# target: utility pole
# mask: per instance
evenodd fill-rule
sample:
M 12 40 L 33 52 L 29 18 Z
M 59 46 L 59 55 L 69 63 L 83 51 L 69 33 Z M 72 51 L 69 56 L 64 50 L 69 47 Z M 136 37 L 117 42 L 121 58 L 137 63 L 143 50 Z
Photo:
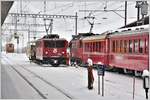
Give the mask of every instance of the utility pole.
M 75 35 L 79 34 L 77 32 L 77 26 L 78 16 L 76 11 L 75 18 Z
M 142 1 L 136 1 L 136 5 L 135 8 L 137 8 L 137 27 L 139 25 L 140 13 L 140 9 Z
M 0 60 L 1 58 L 2 45 L 2 33 L 1 30 L 2 32 L 1 27 L 1 23 L 0 25 Z M 0 12 L 1 10 L 1 0 L 0 2 Z M 1 22 L 1 16 L 0 17 L 0 24 Z M 0 62 L 1 64 L 1 59 Z M 0 14 L 1 15 L 1 11 Z
M 125 27 L 127 24 L 127 1 L 125 1 Z

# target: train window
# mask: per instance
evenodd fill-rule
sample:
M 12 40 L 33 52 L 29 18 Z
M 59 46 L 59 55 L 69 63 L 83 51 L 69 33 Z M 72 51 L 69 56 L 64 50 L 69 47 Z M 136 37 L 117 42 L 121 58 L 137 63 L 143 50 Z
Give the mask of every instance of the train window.
M 86 50 L 84 50 L 88 52 L 88 43 L 86 43 Z
M 127 40 L 124 40 L 124 53 L 127 53 Z
M 88 43 L 86 43 L 86 50 L 84 50 L 88 52 L 89 51 L 88 48 L 88 46 L 89 48 Z
M 97 46 L 96 48 L 97 44 L 96 46 L 97 43 L 95 41 L 95 53 L 96 51 L 96 50 Z
M 92 41 L 91 44 L 90 52 L 93 52 L 93 46 L 94 48 Z
M 101 46 L 100 51 L 103 52 L 103 42 L 101 42 Z
M 105 43 L 106 42 L 102 41 L 102 49 L 101 47 L 103 53 L 104 51 L 105 53 Z
M 129 40 L 129 53 L 132 53 L 133 48 L 133 44 L 132 40 Z
M 96 51 L 95 50 L 95 42 L 93 42 L 93 47 L 92 52 Z
M 85 43 L 85 50 L 87 53 L 88 49 L 88 43 Z
M 63 41 L 53 41 L 56 42 L 56 46 L 57 48 L 61 48 L 65 47 L 65 41 L 61 40 Z
M 54 47 L 59 48 L 65 47 L 65 41 L 44 41 L 44 42 L 45 47 L 52 48 L 56 48 Z
M 115 52 L 115 41 L 112 41 L 112 52 Z
M 120 53 L 123 53 L 123 43 L 121 39 L 120 42 Z
M 79 44 L 79 48 L 82 48 L 82 41 L 80 39 Z
M 89 53 L 91 49 L 89 48 L 91 48 L 91 44 L 89 42 L 88 44 L 88 51 Z
M 94 52 L 96 52 L 96 42 L 93 44 L 95 45 L 94 48 Z
M 101 46 L 102 48 L 101 42 L 99 42 L 99 52 L 101 52 Z
M 138 47 L 139 49 L 138 44 L 138 40 L 134 40 L 134 53 L 138 53 L 139 50 Z
M 100 47 L 102 53 L 103 51 L 104 53 L 103 47 L 104 45 L 102 41 L 101 44 L 101 49 Z
M 105 41 L 103 41 L 103 52 L 105 52 Z
M 45 48 L 46 47 L 52 48 L 55 47 L 55 43 L 52 41 L 45 41 L 44 44 Z
M 86 45 L 85 51 L 88 52 L 88 43 L 84 44 Z
M 97 41 L 96 43 L 96 52 L 97 52 L 99 47 L 99 43 Z
M 115 44 L 116 49 L 115 52 L 119 52 L 118 51 L 119 46 L 117 45 L 119 45 L 117 39 L 116 42 L 116 46 Z
M 83 46 L 84 51 L 86 51 L 87 46 L 85 42 L 85 44 Z
M 144 45 L 144 41 L 143 40 L 139 40 L 139 53 L 143 53 Z
M 145 53 L 148 53 L 148 41 L 149 40 L 145 39 Z

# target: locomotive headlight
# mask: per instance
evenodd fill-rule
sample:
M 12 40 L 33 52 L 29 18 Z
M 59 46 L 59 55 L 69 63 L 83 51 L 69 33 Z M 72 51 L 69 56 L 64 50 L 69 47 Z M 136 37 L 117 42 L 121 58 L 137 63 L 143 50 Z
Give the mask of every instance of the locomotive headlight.
M 63 55 L 65 52 L 62 52 Z
M 54 60 L 55 65 L 57 62 L 57 60 Z
M 45 54 L 48 54 L 48 51 L 46 51 Z

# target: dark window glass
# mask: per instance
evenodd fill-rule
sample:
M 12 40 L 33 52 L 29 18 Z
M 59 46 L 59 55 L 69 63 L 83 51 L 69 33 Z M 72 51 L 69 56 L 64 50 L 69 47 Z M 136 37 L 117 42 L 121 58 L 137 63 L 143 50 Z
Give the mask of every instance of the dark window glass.
M 127 42 L 128 41 L 124 40 L 124 53 L 127 53 Z
M 44 43 L 45 47 L 52 48 L 61 48 L 65 47 L 65 41 L 51 41 L 48 40 L 44 41 Z
M 139 53 L 143 53 L 144 43 L 144 41 L 143 40 L 139 40 Z
M 112 52 L 115 52 L 115 41 L 113 41 L 112 44 Z
M 96 42 L 96 52 L 98 52 L 99 44 L 100 43 Z
M 116 42 L 116 48 L 115 52 L 118 52 L 119 50 L 119 44 L 117 39 Z
M 102 48 L 101 42 L 99 42 L 99 52 L 101 52 L 101 46 Z
M 123 43 L 121 39 L 120 42 L 120 53 L 123 53 Z
M 82 48 L 82 41 L 80 40 L 79 44 L 79 48 Z

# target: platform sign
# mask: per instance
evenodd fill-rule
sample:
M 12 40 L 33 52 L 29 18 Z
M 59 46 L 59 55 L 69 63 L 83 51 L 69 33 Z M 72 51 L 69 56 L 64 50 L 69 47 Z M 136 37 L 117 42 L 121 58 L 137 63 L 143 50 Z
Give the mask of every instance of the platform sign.
M 97 64 L 97 66 L 96 64 L 97 68 L 98 82 L 98 94 L 100 94 L 100 77 L 102 77 L 102 84 L 101 82 L 102 86 L 102 96 L 104 96 L 104 81 L 105 69 L 105 65 Z
M 105 66 L 103 65 L 97 65 L 97 74 L 100 76 L 104 76 L 105 74 Z

